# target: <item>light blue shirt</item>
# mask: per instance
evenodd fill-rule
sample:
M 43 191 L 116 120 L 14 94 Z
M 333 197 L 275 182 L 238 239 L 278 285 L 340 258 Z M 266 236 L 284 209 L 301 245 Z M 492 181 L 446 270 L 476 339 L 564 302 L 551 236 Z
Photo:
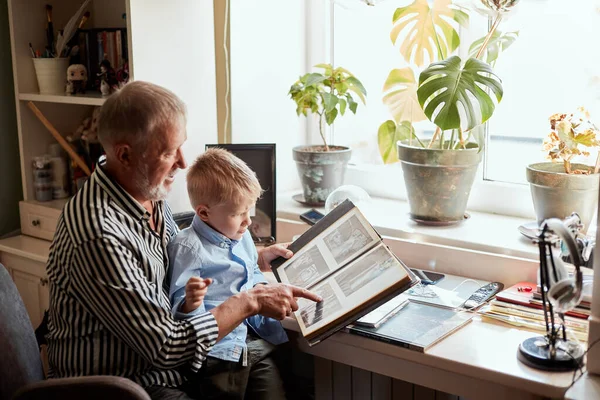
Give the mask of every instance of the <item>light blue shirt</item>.
M 233 295 L 250 289 L 259 283 L 267 283 L 257 264 L 258 254 L 249 231 L 245 233 L 240 241 L 232 240 L 216 231 L 195 215 L 192 225 L 178 233 L 168 246 L 170 286 L 169 295 L 175 317 L 181 319 L 201 314 L 219 305 Z M 262 339 L 274 344 L 280 344 L 287 341 L 287 336 L 279 321 L 259 315 L 255 315 L 247 319 L 214 346 L 208 355 L 219 359 L 237 362 L 242 355 L 246 355 L 246 338 L 249 325 Z M 191 276 L 213 279 L 201 306 L 188 314 L 178 311 L 185 298 L 185 285 Z

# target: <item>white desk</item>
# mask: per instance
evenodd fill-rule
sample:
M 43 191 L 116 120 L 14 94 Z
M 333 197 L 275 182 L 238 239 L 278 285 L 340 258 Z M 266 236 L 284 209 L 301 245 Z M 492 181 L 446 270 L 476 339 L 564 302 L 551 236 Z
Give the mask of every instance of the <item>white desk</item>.
M 540 334 L 499 323 L 483 321 L 476 315 L 471 322 L 422 353 L 360 336 L 341 332 L 334 335 L 313 347 L 309 347 L 303 339 L 297 339 L 296 344 L 302 351 L 322 358 L 440 391 L 466 397 L 470 399 L 508 399 L 563 398 L 572 381 L 573 372 L 555 373 L 545 372 L 528 367 L 518 361 L 517 352 L 519 344 L 527 338 Z M 290 331 L 299 332 L 298 324 L 294 318 L 287 318 L 283 323 L 284 327 Z M 458 280 L 454 277 L 438 283 L 453 288 Z M 317 375 L 315 379 L 328 379 L 330 378 Z

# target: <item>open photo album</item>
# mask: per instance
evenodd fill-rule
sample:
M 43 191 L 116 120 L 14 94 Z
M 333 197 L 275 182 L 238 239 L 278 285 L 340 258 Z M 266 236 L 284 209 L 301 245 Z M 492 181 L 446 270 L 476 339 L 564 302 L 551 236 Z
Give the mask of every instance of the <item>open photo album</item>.
M 291 244 L 290 249 L 295 253 L 291 259 L 278 258 L 272 264 L 273 271 L 278 281 L 305 288 L 321 296 L 324 300 L 318 303 L 303 299 L 298 300 L 299 309 L 295 313 L 302 334 L 311 346 L 319 342 L 417 283 L 418 279 L 386 246 L 379 235 L 356 206 L 349 200 L 345 200 Z

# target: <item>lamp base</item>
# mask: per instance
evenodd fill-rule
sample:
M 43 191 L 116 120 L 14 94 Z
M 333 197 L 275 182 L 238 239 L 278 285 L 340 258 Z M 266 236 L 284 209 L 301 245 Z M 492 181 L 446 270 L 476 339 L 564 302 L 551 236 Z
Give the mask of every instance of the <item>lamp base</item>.
M 527 339 L 520 344 L 518 352 L 518 359 L 523 363 L 533 368 L 551 371 L 567 371 L 576 369 L 583 366 L 583 360 L 584 350 L 577 342 L 559 339 L 556 340 L 556 353 L 553 358 L 550 353 L 550 348 L 547 337 L 542 336 L 539 336 Z

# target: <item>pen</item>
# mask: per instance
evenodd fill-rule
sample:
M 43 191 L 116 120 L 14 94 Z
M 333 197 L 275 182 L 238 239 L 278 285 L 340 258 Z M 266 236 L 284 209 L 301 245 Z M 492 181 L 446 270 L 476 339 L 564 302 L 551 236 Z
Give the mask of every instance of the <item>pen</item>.
M 36 58 L 36 54 L 32 46 L 31 42 L 29 42 L 29 48 L 33 58 Z

